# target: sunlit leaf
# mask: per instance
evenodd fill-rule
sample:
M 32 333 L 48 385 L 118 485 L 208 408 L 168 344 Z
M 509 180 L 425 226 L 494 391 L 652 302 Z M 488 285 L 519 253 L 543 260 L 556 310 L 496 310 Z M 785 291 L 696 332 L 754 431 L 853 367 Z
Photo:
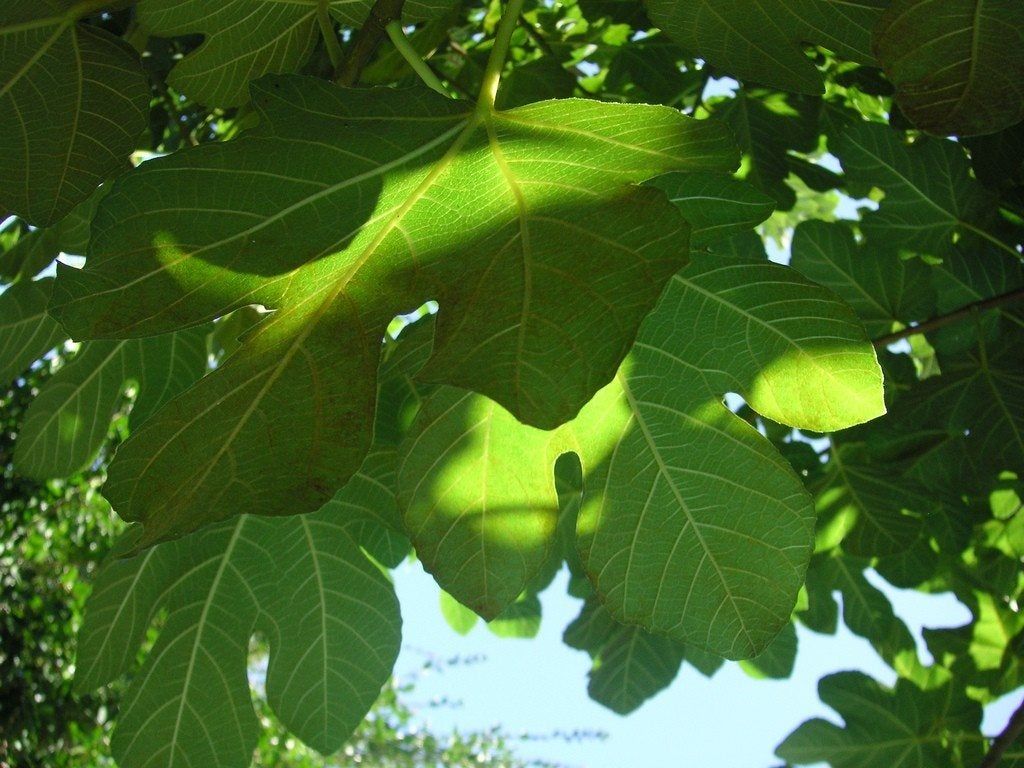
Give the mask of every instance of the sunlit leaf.
M 369 446 L 381 337 L 394 315 L 436 298 L 442 307 L 432 356 L 420 378 L 465 386 L 491 396 L 527 423 L 551 428 L 571 417 L 614 372 L 665 282 L 686 259 L 686 222 L 661 193 L 632 183 L 669 170 L 729 169 L 736 156 L 721 125 L 689 120 L 668 108 L 556 100 L 486 115 L 429 92 L 337 88 L 309 78 L 265 79 L 254 89 L 262 125 L 237 141 L 180 152 L 148 163 L 116 185 L 97 213 L 87 268 L 60 273 L 54 310 L 74 337 L 139 336 L 192 325 L 251 302 L 277 308 L 219 368 L 135 432 L 117 453 L 105 491 L 125 519 L 145 522 L 144 545 L 238 513 L 293 514 L 319 507 L 358 467 Z M 567 169 L 566 152 L 582 159 Z

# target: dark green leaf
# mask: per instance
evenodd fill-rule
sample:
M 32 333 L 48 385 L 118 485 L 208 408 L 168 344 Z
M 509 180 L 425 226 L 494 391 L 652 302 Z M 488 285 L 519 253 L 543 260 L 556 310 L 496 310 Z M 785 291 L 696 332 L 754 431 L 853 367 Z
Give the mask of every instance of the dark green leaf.
M 822 77 L 804 53 L 803 44 L 821 45 L 850 60 L 871 63 L 871 31 L 885 5 L 885 0 L 862 0 L 852 3 L 841 0 L 646 0 L 646 6 L 653 22 L 691 55 L 700 57 L 742 80 L 749 80 L 799 93 L 816 94 L 823 92 Z
M 0 123 L 0 209 L 9 209 L 35 225 L 49 225 L 61 219 L 76 205 L 89 197 L 101 182 L 128 166 L 128 157 L 145 125 L 150 92 L 136 54 L 124 43 L 95 28 L 78 24 L 77 14 L 85 4 L 59 0 L 6 0 L 0 7 L 0 111 L 4 116 Z
M 996 132 L 1024 119 L 1024 5 L 1016 0 L 894 0 L 882 16 L 874 34 L 874 47 L 879 60 L 896 89 L 896 99 L 904 114 L 916 127 L 938 134 L 976 135 Z

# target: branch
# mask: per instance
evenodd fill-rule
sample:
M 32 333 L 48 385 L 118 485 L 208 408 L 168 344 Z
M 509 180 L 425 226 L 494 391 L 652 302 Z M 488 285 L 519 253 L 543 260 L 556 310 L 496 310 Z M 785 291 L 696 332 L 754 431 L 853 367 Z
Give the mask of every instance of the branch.
M 978 768 L 996 768 L 999 764 L 1006 751 L 1024 731 L 1024 701 L 1023 700 L 1011 717 L 1003 731 L 995 738 Z
M 873 339 L 874 346 L 881 348 L 900 340 L 918 334 L 932 331 L 958 321 L 982 311 L 988 310 L 1005 304 L 1024 299 L 1024 286 L 999 295 L 971 303 L 946 314 L 937 316 L 913 326 Z
M 387 24 L 400 19 L 405 0 L 375 0 L 367 19 L 356 35 L 352 48 L 337 76 L 336 81 L 343 86 L 352 87 L 357 83 L 363 70 L 386 33 Z

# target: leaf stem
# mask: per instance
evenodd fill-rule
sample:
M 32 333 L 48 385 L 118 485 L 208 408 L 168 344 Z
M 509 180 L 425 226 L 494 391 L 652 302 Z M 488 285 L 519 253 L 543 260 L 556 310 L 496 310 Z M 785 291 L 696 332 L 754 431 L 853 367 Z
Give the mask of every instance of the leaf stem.
M 449 94 L 440 80 L 410 43 L 403 30 L 401 22 L 397 20 L 393 20 L 386 25 L 386 31 L 397 51 L 426 85 L 442 95 L 449 96 Z
M 495 37 L 494 44 L 487 62 L 478 99 L 477 108 L 477 114 L 490 114 L 494 109 L 499 82 L 510 44 L 511 37 L 519 23 L 519 18 L 525 0 L 508 0 L 506 7 L 501 17 Z
M 1024 286 L 996 296 L 974 302 L 942 315 L 937 316 L 913 326 L 909 326 L 899 331 L 875 338 L 872 343 L 875 347 L 882 348 L 902 339 L 915 335 L 932 331 L 983 311 L 995 308 L 1001 305 L 1024 299 Z
M 316 12 L 317 20 L 335 75 L 339 73 L 344 63 L 344 55 L 329 10 L 328 0 L 318 0 Z
M 1003 731 L 995 738 L 978 768 L 994 768 L 999 765 L 1006 751 L 1024 731 L 1024 702 L 1022 702 L 1014 712 Z

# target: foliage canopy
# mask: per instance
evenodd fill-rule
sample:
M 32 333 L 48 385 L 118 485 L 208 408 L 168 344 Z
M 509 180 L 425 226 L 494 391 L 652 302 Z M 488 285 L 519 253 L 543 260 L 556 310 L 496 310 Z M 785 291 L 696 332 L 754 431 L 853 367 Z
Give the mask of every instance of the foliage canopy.
M 684 662 L 711 676 L 728 659 L 758 676 L 787 676 L 797 650 L 795 625 L 830 634 L 842 622 L 869 641 L 899 677 L 893 689 L 852 670 L 822 679 L 820 696 L 844 721 L 809 720 L 779 744 L 783 761 L 851 766 L 970 766 L 1024 760 L 1024 709 L 1000 736 L 980 734 L 982 706 L 1021 687 L 1024 428 L 1024 6 L 1014 0 L 646 0 L 295 0 L 9 0 L 0 11 L 0 282 L 0 380 L 20 386 L 48 365 L 6 458 L 10 475 L 56 483 L 85 471 L 129 528 L 95 578 L 78 639 L 76 685 L 83 693 L 128 674 L 155 622 L 161 629 L 123 699 L 111 749 L 121 768 L 249 764 L 261 736 L 245 677 L 253 633 L 268 640 L 267 700 L 284 727 L 324 754 L 340 749 L 377 698 L 400 648 L 401 614 L 387 571 L 414 552 L 445 591 L 442 609 L 457 631 L 484 617 L 499 634 L 529 635 L 539 620 L 538 595 L 564 566 L 583 608 L 564 640 L 593 658 L 590 696 L 626 714 L 672 682 Z M 882 592 L 864 576 L 870 568 L 895 587 L 953 593 L 974 615 L 966 627 L 927 631 L 928 664 Z M 86 257 L 84 267 L 57 264 L 60 253 Z

